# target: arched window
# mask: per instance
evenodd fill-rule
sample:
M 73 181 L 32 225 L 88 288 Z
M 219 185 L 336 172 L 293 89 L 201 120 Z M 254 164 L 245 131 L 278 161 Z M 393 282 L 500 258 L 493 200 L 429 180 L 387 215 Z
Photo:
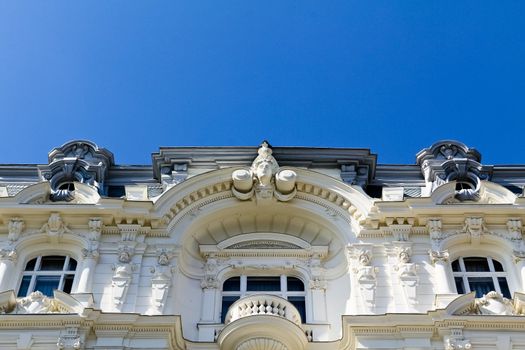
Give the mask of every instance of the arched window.
M 457 291 L 458 294 L 463 294 L 471 292 L 476 292 L 476 297 L 479 298 L 491 291 L 495 291 L 507 298 L 512 298 L 507 281 L 507 275 L 503 268 L 502 264 L 496 260 L 489 257 L 461 257 L 452 262 L 452 268 Z
M 228 309 L 234 302 L 243 297 L 254 294 L 261 294 L 261 293 L 279 296 L 287 300 L 296 307 L 300 314 L 304 323 L 305 321 L 305 293 L 306 295 L 304 284 L 300 279 L 284 275 L 278 276 L 250 276 L 243 275 L 230 278 L 224 282 L 223 287 L 222 303 L 221 318 L 221 322 L 224 322 Z
M 51 255 L 47 256 L 39 256 L 27 262 L 18 292 L 18 297 L 24 297 L 35 291 L 39 291 L 48 296 L 53 296 L 53 290 L 57 289 L 69 293 L 71 292 L 77 264 L 76 260 L 68 256 L 62 256 Z

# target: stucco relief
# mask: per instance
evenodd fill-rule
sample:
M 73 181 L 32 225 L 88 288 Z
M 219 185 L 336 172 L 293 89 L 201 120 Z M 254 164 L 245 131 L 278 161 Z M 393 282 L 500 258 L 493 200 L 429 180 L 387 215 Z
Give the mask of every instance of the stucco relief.
M 125 301 L 128 289 L 132 279 L 133 273 L 136 267 L 131 261 L 134 254 L 134 250 L 132 247 L 125 245 L 120 245 L 118 252 L 118 263 L 114 264 L 112 268 L 114 272 L 112 279 L 112 299 L 114 307 L 118 309 L 122 306 Z
M 171 264 L 171 260 L 173 256 L 173 251 L 161 248 L 157 250 L 157 265 L 149 270 L 152 274 L 151 283 L 151 292 L 150 307 L 148 311 L 149 314 L 162 314 L 165 305 L 172 281 L 172 273 L 174 268 Z
M 375 305 L 375 295 L 377 283 L 376 273 L 378 272 L 378 267 L 372 265 L 372 246 L 365 244 L 350 246 L 350 253 L 354 266 L 352 270 L 356 278 L 360 291 L 361 297 L 367 306 L 371 307 Z
M 8 223 L 8 241 L 12 243 L 17 241 L 22 233 L 25 227 L 25 225 L 24 221 L 20 218 L 11 218 Z
M 394 272 L 396 273 L 404 292 L 407 301 L 409 305 L 417 304 L 417 289 L 419 282 L 418 272 L 419 270 L 419 266 L 411 261 L 412 255 L 412 242 L 394 242 L 394 253 L 397 261 L 393 267 Z
M 64 233 L 71 233 L 71 231 L 62 219 L 59 213 L 51 213 L 51 214 L 47 222 L 42 227 L 40 231 L 44 233 L 49 237 L 50 241 L 56 243 L 61 238 Z
M 264 141 L 259 149 L 257 158 L 254 160 L 250 169 L 245 169 L 235 170 L 232 174 L 233 185 L 232 190 L 233 194 L 240 200 L 246 200 L 251 199 L 254 195 L 258 202 L 262 202 L 267 201 L 274 197 L 280 201 L 289 201 L 296 195 L 296 182 L 297 174 L 291 170 L 280 170 L 277 162 L 272 155 L 272 149 L 268 143 Z

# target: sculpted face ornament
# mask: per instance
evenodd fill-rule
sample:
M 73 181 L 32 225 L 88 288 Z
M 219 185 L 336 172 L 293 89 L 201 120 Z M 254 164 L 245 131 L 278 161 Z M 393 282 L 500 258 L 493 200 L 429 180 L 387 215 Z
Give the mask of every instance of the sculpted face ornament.
M 289 201 L 296 195 L 296 182 L 297 174 L 291 170 L 280 170 L 277 162 L 272 155 L 273 152 L 270 145 L 264 140 L 259 149 L 257 158 L 254 160 L 250 169 L 240 169 L 233 172 L 232 177 L 233 183 L 232 192 L 239 200 L 247 200 L 253 198 L 254 194 L 258 201 L 263 201 L 270 200 L 274 197 L 280 201 Z

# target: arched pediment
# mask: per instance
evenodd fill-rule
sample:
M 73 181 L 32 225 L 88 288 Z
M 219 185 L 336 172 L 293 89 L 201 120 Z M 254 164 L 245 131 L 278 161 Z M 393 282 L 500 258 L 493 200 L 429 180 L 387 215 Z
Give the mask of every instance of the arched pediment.
M 449 303 L 444 310 L 445 314 L 451 316 L 489 315 L 513 316 L 517 315 L 524 316 L 525 295 L 518 292 L 514 293 L 513 299 L 506 299 L 500 294 L 494 291 L 492 291 L 480 298 L 476 298 L 475 292 L 460 295 Z
M 77 314 L 81 316 L 85 314 L 85 307 L 76 299 L 72 296 L 59 290 L 55 290 L 53 298 L 48 297 L 37 291 L 32 293 L 26 297 L 22 298 L 16 298 L 13 290 L 0 293 L 0 313 L 7 314 L 49 314 L 53 313 L 68 314 Z
M 222 249 L 310 249 L 311 245 L 307 242 L 294 236 L 271 233 L 264 233 L 250 233 L 239 236 L 236 236 L 225 240 L 217 244 L 217 248 Z
M 201 174 L 193 177 L 173 187 L 157 198 L 154 205 L 154 211 L 164 222 L 170 226 L 176 225 L 184 215 L 191 213 L 195 209 L 211 203 L 235 197 L 232 191 L 232 173 L 242 168 L 227 168 Z M 374 202 L 360 187 L 351 186 L 329 176 L 309 170 L 293 168 L 297 175 L 297 193 L 294 198 L 307 201 L 322 206 L 324 210 L 330 208 L 334 214 L 338 213 L 349 221 L 353 219 L 358 222 L 364 219 L 370 211 Z
M 517 196 L 506 188 L 496 183 L 488 181 L 480 181 L 480 199 L 475 204 L 514 204 L 516 200 Z M 466 201 L 462 202 L 454 198 L 456 194 L 456 181 L 450 181 L 436 188 L 431 195 L 432 202 L 436 204 L 471 204 L 471 201 Z
M 19 192 L 13 197 L 9 197 L 1 198 L 2 201 L 14 202 L 16 204 L 40 204 L 51 203 L 50 199 L 51 189 L 50 182 L 44 181 L 26 187 Z M 68 203 L 73 204 L 99 204 L 100 196 L 96 188 L 92 186 L 78 182 L 73 182 L 75 189 L 75 196 L 73 200 Z

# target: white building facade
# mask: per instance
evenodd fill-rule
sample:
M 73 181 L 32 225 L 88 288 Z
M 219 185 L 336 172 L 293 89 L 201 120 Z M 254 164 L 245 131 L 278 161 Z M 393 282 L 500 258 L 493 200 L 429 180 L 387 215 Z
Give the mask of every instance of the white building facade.
M 440 141 L 418 153 L 414 164 L 400 165 L 377 164 L 377 157 L 366 149 L 271 147 L 266 141 L 257 147 L 166 147 L 152 154 L 152 166 L 117 166 L 112 153 L 88 141 L 72 141 L 50 151 L 48 165 L 0 165 L 0 349 L 131 349 L 246 350 L 382 349 L 429 350 L 484 349 L 511 350 L 525 349 L 525 251 L 522 233 L 525 216 L 525 165 L 483 165 L 480 152 L 457 141 Z

